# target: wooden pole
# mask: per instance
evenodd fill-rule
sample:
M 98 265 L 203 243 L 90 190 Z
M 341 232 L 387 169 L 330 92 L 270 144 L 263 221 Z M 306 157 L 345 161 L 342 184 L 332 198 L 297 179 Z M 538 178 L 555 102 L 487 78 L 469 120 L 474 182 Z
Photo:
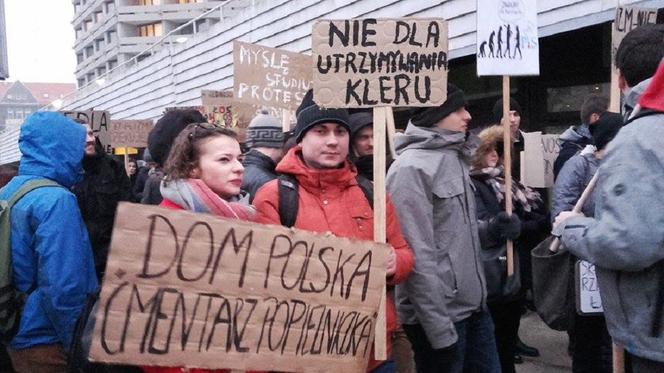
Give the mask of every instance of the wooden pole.
M 130 176 L 129 173 L 128 165 L 129 165 L 128 151 L 128 147 L 124 147 L 124 163 L 125 171 L 128 177 Z
M 373 205 L 374 215 L 374 242 L 386 243 L 386 189 L 385 176 L 386 162 L 385 158 L 386 130 L 388 120 L 387 115 L 392 113 L 383 107 L 378 107 L 373 109 L 374 162 L 373 165 L 374 187 L 374 201 Z M 386 320 L 385 313 L 386 289 L 383 285 L 380 305 L 375 329 L 374 350 L 376 360 L 387 360 L 386 344 Z
M 506 213 L 511 216 L 512 212 L 512 175 L 511 168 L 512 164 L 511 155 L 511 150 L 512 142 L 510 125 L 509 121 L 510 101 L 510 77 L 506 75 L 503 78 L 503 115 L 502 119 L 503 127 L 503 143 L 505 182 L 505 205 Z M 507 273 L 509 277 L 514 274 L 514 257 L 513 242 L 510 240 L 507 241 Z
M 282 128 L 283 132 L 289 132 L 291 128 L 291 114 L 289 109 L 283 109 L 282 120 Z
M 618 71 L 615 65 L 615 57 L 613 52 L 615 43 L 613 41 L 616 37 L 616 33 L 614 25 L 614 22 L 611 23 L 612 37 L 611 52 L 610 92 L 609 111 L 619 113 L 621 112 L 620 107 L 620 99 L 621 95 L 618 81 L 619 77 Z
M 620 346 L 614 343 L 612 345 L 613 369 L 613 373 L 625 373 L 625 356 L 624 349 Z

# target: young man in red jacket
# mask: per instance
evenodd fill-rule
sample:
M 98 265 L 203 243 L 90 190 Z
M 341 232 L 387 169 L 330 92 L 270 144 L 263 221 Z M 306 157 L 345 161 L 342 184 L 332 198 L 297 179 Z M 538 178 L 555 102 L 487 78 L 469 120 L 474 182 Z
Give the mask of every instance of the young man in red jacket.
M 312 99 L 313 91 L 309 90 L 297 111 L 297 124 L 294 131 L 298 144 L 289 151 L 277 166 L 276 172 L 294 177 L 298 184 L 298 209 L 294 224 L 295 228 L 318 232 L 331 232 L 337 236 L 373 241 L 373 213 L 371 205 L 356 178 L 357 172 L 355 168 L 347 159 L 349 148 L 349 118 L 346 110 L 338 109 L 320 109 Z M 388 255 L 387 276 L 387 284 L 392 285 L 404 281 L 412 270 L 414 257 L 407 243 L 401 233 L 399 223 L 392 203 L 388 199 L 387 206 L 387 243 L 393 247 Z M 254 200 L 258 215 L 258 222 L 272 224 L 281 224 L 279 209 L 279 180 L 274 180 L 261 187 Z M 386 303 L 386 311 L 388 341 L 396 327 L 396 315 L 393 302 L 390 298 Z M 379 372 L 395 372 L 394 363 L 389 359 L 385 362 L 371 360 L 368 371 Z M 391 347 L 388 342 L 388 357 Z

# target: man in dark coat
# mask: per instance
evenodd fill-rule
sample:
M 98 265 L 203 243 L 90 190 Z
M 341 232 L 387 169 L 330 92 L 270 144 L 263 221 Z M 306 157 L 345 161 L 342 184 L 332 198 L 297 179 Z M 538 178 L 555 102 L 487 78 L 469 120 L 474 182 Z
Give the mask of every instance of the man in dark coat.
M 89 126 L 85 124 L 87 131 L 85 147 L 85 154 L 82 163 L 85 174 L 83 181 L 73 187 L 83 219 L 87 228 L 94 257 L 97 276 L 101 281 L 106 264 L 115 214 L 119 201 L 130 201 L 132 197 L 130 181 L 122 164 L 105 153 L 101 144 L 94 136 Z
M 246 153 L 243 163 L 244 169 L 244 175 L 242 189 L 249 193 L 252 202 L 257 192 L 264 184 L 278 177 L 275 170 L 277 164 L 283 156 L 283 150 L 284 136 L 282 127 L 277 118 L 270 116 L 267 111 L 262 111 L 251 121 L 247 131 L 247 138 L 246 143 L 250 150 Z

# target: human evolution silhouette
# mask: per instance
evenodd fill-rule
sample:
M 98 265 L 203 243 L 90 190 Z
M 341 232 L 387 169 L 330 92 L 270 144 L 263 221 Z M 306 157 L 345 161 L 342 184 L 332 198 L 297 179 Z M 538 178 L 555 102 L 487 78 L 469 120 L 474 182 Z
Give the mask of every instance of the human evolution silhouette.
M 521 48 L 521 38 L 520 29 L 518 25 L 513 26 L 509 24 L 498 26 L 498 30 L 491 31 L 489 38 L 481 43 L 479 49 L 477 56 L 480 58 L 485 58 L 516 59 L 518 53 L 518 59 L 523 59 Z

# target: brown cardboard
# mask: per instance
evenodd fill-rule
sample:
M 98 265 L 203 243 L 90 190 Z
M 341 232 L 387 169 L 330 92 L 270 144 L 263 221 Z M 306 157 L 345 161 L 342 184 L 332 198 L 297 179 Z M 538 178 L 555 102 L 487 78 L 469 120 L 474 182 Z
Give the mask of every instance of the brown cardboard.
M 202 90 L 201 93 L 202 104 L 205 108 L 204 113 L 212 123 L 224 124 L 231 127 L 246 128 L 255 115 L 256 109 L 254 106 L 234 100 L 232 91 Z
M 399 19 L 375 19 L 368 18 L 348 20 L 322 20 L 314 23 L 312 37 L 314 101 L 320 106 L 332 108 L 350 107 L 403 106 L 436 106 L 442 104 L 446 98 L 448 63 L 448 24 L 442 19 L 403 18 Z M 414 61 L 413 56 L 419 61 L 428 61 L 430 65 L 407 63 Z
M 108 111 L 90 110 L 85 111 L 61 111 L 62 114 L 72 119 L 78 119 L 83 120 L 91 126 L 94 134 L 99 140 L 107 153 L 111 152 L 110 138 L 108 134 L 108 131 L 111 119 L 110 113 Z
M 612 61 L 615 62 L 615 53 L 625 35 L 630 31 L 644 24 L 656 24 L 658 8 L 647 8 L 624 6 L 617 6 L 612 32 Z
M 214 216 L 121 202 L 118 208 L 107 267 L 99 302 L 90 356 L 93 361 L 145 365 L 253 370 L 319 372 L 327 371 L 364 372 L 370 356 L 375 318 L 380 305 L 381 288 L 385 285 L 386 245 L 285 228 L 218 218 Z
M 149 134 L 153 127 L 153 123 L 152 120 L 111 120 L 109 129 L 110 143 L 113 148 L 129 147 L 142 148 L 147 147 L 147 139 Z
M 237 101 L 270 108 L 280 108 L 294 110 L 299 106 L 307 90 L 311 88 L 312 70 L 312 63 L 311 56 L 239 41 L 233 41 L 234 96 Z

